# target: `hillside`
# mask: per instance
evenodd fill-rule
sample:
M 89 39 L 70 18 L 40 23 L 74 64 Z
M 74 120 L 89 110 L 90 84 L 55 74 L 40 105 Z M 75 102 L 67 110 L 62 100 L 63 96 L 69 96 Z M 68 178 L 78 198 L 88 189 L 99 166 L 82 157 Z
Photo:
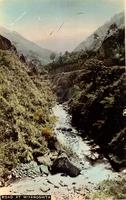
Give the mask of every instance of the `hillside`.
M 50 62 L 50 55 L 52 52 L 53 51 L 49 50 L 43 48 L 39 46 L 33 42 L 26 39 L 18 33 L 14 31 L 10 31 L 2 27 L 0 27 L 0 31 L 1 35 L 2 35 L 11 41 L 12 43 L 16 48 L 19 54 L 23 54 L 26 58 L 26 60 L 31 61 L 35 59 L 36 60 L 40 61 L 42 65 L 43 64 L 46 64 Z
M 59 200 L 60 194 L 63 199 L 76 197 L 80 199 L 103 199 L 103 197 L 113 199 L 126 198 L 126 95 L 125 48 L 125 38 L 124 15 L 121 13 L 114 16 L 111 20 L 101 27 L 94 33 L 82 44 L 82 48 L 70 53 L 66 51 L 64 55 L 54 58 L 51 63 L 43 66 L 43 71 L 36 71 L 36 64 L 41 65 L 41 60 L 46 59 L 46 55 L 41 58 L 40 49 L 27 41 L 15 32 L 11 33 L 3 29 L 7 37 L 0 35 L 0 187 L 4 187 L 0 191 L 10 194 L 52 194 L 52 197 Z M 6 187 L 11 181 L 20 180 L 7 187 Z M 29 62 L 30 58 L 35 63 Z M 18 38 L 21 43 L 18 43 Z M 97 185 L 102 180 L 103 182 Z
M 124 28 L 125 22 L 124 16 L 124 12 L 120 12 L 122 13 L 117 14 L 113 17 L 106 23 L 102 26 L 100 27 L 84 41 L 76 47 L 74 51 L 87 50 L 91 50 L 95 51 L 99 49 L 101 47 L 102 43 L 103 42 L 105 38 L 109 37 L 116 31 L 118 30 L 116 29 L 120 29 Z
M 124 27 L 121 27 L 108 36 L 104 38 L 101 46 L 96 52 L 92 51 L 82 51 L 78 52 L 68 53 L 61 57 L 59 61 L 52 65 L 48 66 L 52 78 L 54 91 L 57 93 L 60 102 L 68 102 L 69 107 L 69 111 L 72 115 L 72 121 L 73 125 L 77 127 L 82 133 L 82 137 L 91 138 L 94 142 L 100 146 L 99 152 L 104 154 L 111 164 L 114 169 L 118 171 L 126 165 L 126 145 L 125 147 L 126 141 L 125 133 L 126 129 L 126 118 L 122 115 L 126 105 L 126 97 L 125 90 L 126 86 L 125 79 L 125 42 L 124 44 L 125 32 Z M 118 16 L 120 20 L 120 15 L 117 15 L 117 21 L 119 21 Z
M 50 83 L 41 77 L 35 75 L 29 76 L 28 73 L 28 69 L 26 64 L 21 62 L 16 54 L 16 49 L 12 52 L 13 46 L 9 40 L 1 36 L 0 37 L 0 177 L 7 178 L 8 174 L 13 168 L 21 163 L 28 163 L 33 160 L 35 160 L 37 156 L 42 155 L 46 152 L 50 152 L 49 145 L 50 137 L 53 142 L 51 142 L 55 145 L 55 139 L 53 132 L 53 123 L 51 109 L 53 104 L 55 100 L 55 97 L 52 93 L 50 87 Z

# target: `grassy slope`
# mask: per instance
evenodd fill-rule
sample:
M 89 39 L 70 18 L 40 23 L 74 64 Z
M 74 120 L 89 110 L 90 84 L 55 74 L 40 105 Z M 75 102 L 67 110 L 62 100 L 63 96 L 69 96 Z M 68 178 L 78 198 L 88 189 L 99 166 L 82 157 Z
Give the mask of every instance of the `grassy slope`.
M 124 175 L 121 176 L 121 177 L 116 180 L 106 180 L 104 181 L 98 186 L 99 188 L 97 192 L 93 192 L 90 197 L 93 200 L 98 199 L 96 200 L 101 199 L 106 199 L 110 200 L 117 199 L 126 199 L 126 176 Z
M 53 137 L 53 130 L 52 132 L 53 121 L 51 115 L 51 108 L 54 97 L 50 89 L 49 84 L 47 81 L 42 80 L 35 76 L 31 77 L 27 74 L 26 66 L 20 62 L 17 56 L 13 55 L 8 51 L 4 51 L 0 50 L 0 176 L 7 171 L 12 169 L 13 167 L 21 162 L 28 162 L 33 159 L 37 156 L 49 151 L 48 146 L 48 142 L 51 137 Z

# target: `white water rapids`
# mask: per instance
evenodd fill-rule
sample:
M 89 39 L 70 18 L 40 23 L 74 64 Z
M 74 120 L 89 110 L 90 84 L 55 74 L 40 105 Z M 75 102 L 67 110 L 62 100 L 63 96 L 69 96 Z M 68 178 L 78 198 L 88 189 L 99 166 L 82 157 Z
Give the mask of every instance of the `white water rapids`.
M 0 194 L 5 195 L 10 195 L 8 194 L 15 195 L 13 194 L 20 195 L 29 195 L 54 194 L 54 198 L 51 199 L 56 199 L 60 200 L 59 196 L 65 195 L 69 196 L 70 193 L 75 195 L 78 194 L 80 195 L 80 190 L 84 193 L 86 189 L 91 190 L 100 182 L 106 179 L 111 178 L 116 176 L 118 174 L 113 172 L 110 165 L 106 159 L 99 160 L 92 165 L 87 159 L 86 156 L 89 156 L 91 152 L 90 151 L 91 147 L 88 143 L 88 141 L 84 141 L 81 137 L 78 132 L 71 124 L 71 116 L 67 112 L 63 106 L 64 105 L 56 105 L 53 109 L 53 114 L 57 117 L 57 121 L 55 127 L 57 138 L 62 148 L 67 152 L 69 157 L 73 164 L 81 169 L 81 174 L 78 176 L 73 178 L 68 176 L 61 176 L 61 174 L 52 175 L 36 177 L 34 179 L 27 177 L 19 180 L 13 183 L 7 187 L 0 188 Z M 47 192 L 43 192 L 43 188 L 47 188 Z M 83 196 L 79 199 L 83 199 Z M 73 197 L 69 199 L 73 199 Z M 60 198 L 63 199 L 65 198 Z
M 100 160 L 94 164 L 92 166 L 91 163 L 86 159 L 86 155 L 90 157 L 91 153 L 91 147 L 88 143 L 88 141 L 84 141 L 81 137 L 77 130 L 71 125 L 71 117 L 64 108 L 63 105 L 56 105 L 53 109 L 54 115 L 58 118 L 55 129 L 57 135 L 57 139 L 64 149 L 65 150 L 72 153 L 73 155 L 73 159 L 71 156 L 71 159 L 76 165 L 82 169 L 81 174 L 83 175 L 83 179 L 84 177 L 88 178 L 89 181 L 93 183 L 99 183 L 99 182 L 104 180 L 105 179 L 113 177 L 115 173 L 113 172 L 111 167 L 107 160 L 106 159 Z M 98 156 L 95 152 L 94 155 L 94 156 Z M 67 131 L 67 129 L 69 130 L 71 131 Z M 66 131 L 62 131 L 65 130 L 66 128 Z

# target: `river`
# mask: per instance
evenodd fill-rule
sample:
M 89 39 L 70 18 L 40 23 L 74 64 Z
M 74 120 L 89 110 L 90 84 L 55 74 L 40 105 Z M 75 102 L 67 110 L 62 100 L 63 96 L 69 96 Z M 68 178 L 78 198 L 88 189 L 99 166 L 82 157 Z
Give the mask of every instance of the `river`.
M 87 157 L 92 158 L 98 157 L 99 156 L 96 152 L 92 153 L 91 149 L 92 147 L 88 144 L 91 142 L 82 139 L 81 135 L 71 124 L 71 117 L 66 110 L 63 105 L 56 105 L 53 109 L 54 114 L 57 118 L 58 120 L 56 124 L 55 131 L 57 135 L 57 138 L 59 142 L 62 146 L 64 150 L 65 150 L 72 155 L 74 156 L 72 157 L 71 155 L 71 160 L 82 170 L 81 173 L 84 177 L 82 178 L 88 178 L 89 181 L 93 183 L 98 183 L 103 180 L 109 178 L 113 177 L 115 174 L 112 169 L 110 164 L 109 163 L 106 158 L 98 159 L 93 163 L 88 160 Z
M 118 174 L 113 171 L 109 163 L 106 159 L 98 159 L 93 163 L 88 160 L 86 156 L 97 157 L 99 156 L 95 153 L 91 155 L 91 147 L 88 141 L 82 139 L 79 132 L 71 125 L 71 117 L 68 113 L 63 105 L 57 105 L 53 108 L 53 112 L 57 119 L 55 126 L 55 131 L 59 142 L 61 146 L 67 153 L 72 163 L 81 169 L 81 174 L 74 178 L 67 176 L 63 176 L 60 174 L 53 175 L 49 174 L 46 178 L 46 176 L 40 177 L 36 177 L 32 179 L 28 177 L 24 178 L 13 183 L 7 187 L 0 188 L 0 194 L 31 194 L 29 195 L 36 194 L 38 195 L 43 194 L 53 194 L 58 195 L 58 198 L 53 199 L 60 199 L 58 194 L 68 195 L 71 193 L 77 194 L 77 191 L 81 192 L 81 191 L 85 192 L 85 190 L 90 191 L 88 190 L 95 188 L 96 184 L 106 179 L 115 177 Z M 46 187 L 47 192 L 43 192 L 43 187 Z M 65 198 L 60 198 L 63 199 Z

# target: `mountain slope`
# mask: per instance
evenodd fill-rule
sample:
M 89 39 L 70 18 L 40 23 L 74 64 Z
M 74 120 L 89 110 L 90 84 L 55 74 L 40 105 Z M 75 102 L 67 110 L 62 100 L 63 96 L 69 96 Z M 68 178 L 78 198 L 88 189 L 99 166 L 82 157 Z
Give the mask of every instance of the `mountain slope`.
M 52 129 L 53 123 L 51 119 L 51 107 L 54 99 L 54 96 L 51 91 L 49 82 L 38 76 L 33 73 L 33 76 L 29 76 L 27 70 L 27 65 L 20 62 L 19 58 L 15 53 L 16 51 L 13 52 L 13 46 L 9 40 L 1 36 L 0 37 L 0 176 L 6 176 L 12 168 L 21 163 L 25 163 L 29 162 L 34 159 L 39 155 L 43 155 L 43 153 L 50 151 L 48 146 L 50 138 L 53 138 L 53 131 Z
M 50 69 L 53 85 L 54 83 L 54 89 L 57 94 L 59 101 L 64 102 L 68 101 L 73 123 L 77 128 L 81 130 L 82 137 L 87 137 L 94 140 L 93 141 L 100 146 L 100 150 L 98 151 L 102 152 L 109 161 L 115 170 L 119 170 L 125 166 L 126 166 L 126 118 L 123 113 L 126 107 L 126 90 L 125 57 L 125 30 L 121 23 L 118 29 L 108 33 L 102 41 L 100 48 L 99 46 L 99 42 L 94 45 L 98 48 L 96 52 L 90 51 L 84 51 L 68 53 L 60 58 L 59 63 L 54 63 Z M 117 15 L 116 21 L 119 22 L 121 18 Z M 107 31 L 111 31 L 110 26 Z
M 12 32 L 2 27 L 0 27 L 0 31 L 1 35 L 2 35 L 8 39 L 13 43 L 11 44 L 14 44 L 19 54 L 23 54 L 26 58 L 26 59 L 31 61 L 32 60 L 36 59 L 40 61 L 41 61 L 42 64 L 46 64 L 50 62 L 50 55 L 52 52 L 53 51 L 49 50 L 43 48 L 39 46 L 33 42 L 26 39 L 16 32 L 14 31 Z
M 124 16 L 125 16 L 123 12 L 122 12 L 118 14 L 117 14 L 113 17 L 109 21 L 99 28 L 84 41 L 77 46 L 74 51 L 87 50 L 97 50 L 102 44 L 102 42 L 105 38 L 110 36 L 115 31 L 118 29 L 124 28 L 125 21 Z

